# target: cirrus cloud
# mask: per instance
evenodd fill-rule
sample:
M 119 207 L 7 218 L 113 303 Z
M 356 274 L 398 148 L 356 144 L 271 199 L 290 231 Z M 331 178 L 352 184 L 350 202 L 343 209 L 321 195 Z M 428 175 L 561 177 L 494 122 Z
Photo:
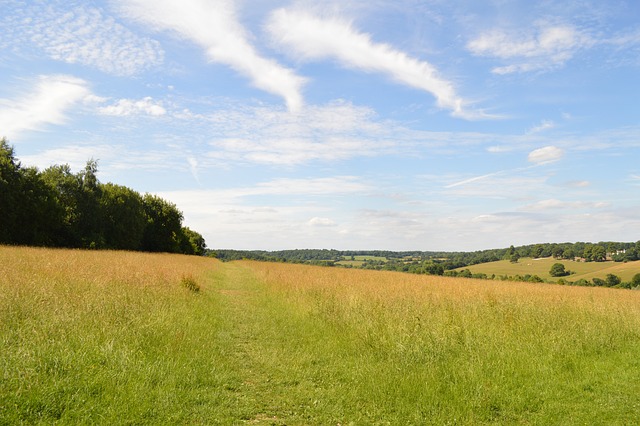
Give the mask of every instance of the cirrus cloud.
M 537 28 L 532 29 L 528 32 L 516 31 L 508 31 L 501 29 L 493 29 L 478 36 L 467 44 L 467 49 L 477 56 L 495 57 L 504 60 L 512 60 L 516 63 L 493 68 L 492 72 L 496 74 L 507 74 L 519 72 L 546 70 L 561 66 L 567 61 L 572 58 L 577 51 L 591 47 L 595 42 L 587 33 L 571 25 L 553 25 L 546 23 L 538 23 Z
M 359 32 L 348 22 L 334 17 L 326 19 L 322 19 L 305 12 L 283 9 L 273 11 L 266 27 L 276 45 L 288 54 L 294 55 L 300 60 L 321 60 L 334 57 L 343 67 L 369 72 L 380 72 L 403 84 L 431 93 L 436 98 L 438 107 L 453 111 L 452 115 L 468 119 L 489 118 L 483 112 L 469 110 L 465 107 L 466 101 L 457 94 L 453 84 L 442 77 L 434 66 L 425 61 L 413 58 L 387 44 L 373 42 L 368 34 Z
M 37 78 L 33 86 L 28 93 L 22 94 L 13 99 L 0 99 L 0 128 L 5 136 L 12 138 L 24 131 L 41 130 L 44 126 L 52 124 L 56 125 L 63 124 L 67 119 L 67 112 L 75 105 L 92 97 L 91 92 L 84 80 L 69 75 L 44 75 Z
M 49 2 L 30 2 L 25 6 L 18 2 L 22 7 L 7 8 L 12 11 L 0 19 L 0 31 L 13 41 L 9 48 L 19 54 L 24 54 L 30 49 L 37 48 L 52 59 L 72 64 L 80 64 L 94 68 L 107 73 L 122 76 L 130 76 L 163 62 L 164 53 L 158 42 L 148 38 L 138 36 L 95 7 L 79 6 L 67 9 L 66 4 L 56 1 Z
M 120 0 L 119 4 L 122 11 L 128 17 L 147 24 L 157 31 L 171 31 L 203 48 L 211 61 L 227 65 L 236 71 L 250 78 L 255 87 L 284 98 L 290 111 L 297 111 L 302 107 L 303 99 L 301 92 L 305 79 L 297 75 L 292 70 L 282 66 L 274 60 L 262 57 L 249 42 L 250 37 L 237 19 L 234 2 L 227 0 L 218 1 L 214 3 L 203 0 L 185 0 L 181 2 L 170 0 L 140 0 L 124 1 Z

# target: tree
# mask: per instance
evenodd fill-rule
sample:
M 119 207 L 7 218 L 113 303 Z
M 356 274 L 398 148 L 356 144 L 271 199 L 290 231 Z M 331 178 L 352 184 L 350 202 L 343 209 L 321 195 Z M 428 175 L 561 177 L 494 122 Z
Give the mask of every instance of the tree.
M 80 221 L 80 214 L 78 206 L 80 195 L 82 188 L 77 176 L 72 173 L 69 164 L 63 165 L 54 165 L 44 170 L 41 174 L 41 178 L 51 191 L 55 199 L 55 202 L 60 210 L 60 220 L 52 231 L 54 241 L 54 245 L 66 247 L 81 247 L 82 239 Z
M 531 251 L 531 256 L 534 258 L 538 258 L 542 256 L 544 249 L 544 247 L 540 244 L 536 244 Z
M 101 186 L 100 199 L 99 201 L 102 219 L 102 232 L 104 239 L 106 248 L 115 249 L 132 250 L 136 250 L 140 249 L 146 224 L 146 216 L 142 198 L 139 193 L 123 186 L 108 183 Z
M 27 245 L 48 246 L 54 245 L 56 237 L 55 231 L 63 216 L 63 209 L 57 204 L 55 195 L 50 187 L 46 185 L 37 169 L 33 167 L 20 169 L 20 196 L 16 204 L 19 211 L 14 231 L 15 243 Z
M 181 253 L 186 254 L 191 254 L 201 256 L 205 254 L 206 249 L 206 245 L 205 240 L 202 235 L 194 231 L 187 227 L 183 227 L 182 230 Z
M 427 274 L 436 275 L 443 275 L 444 273 L 444 268 L 442 264 L 436 263 L 431 262 L 425 265 L 424 269 Z
M 156 252 L 167 252 L 176 253 L 180 252 L 181 245 L 182 227 L 181 225 L 183 217 L 182 213 L 177 209 L 176 205 L 161 198 L 150 194 L 145 194 L 143 198 L 143 204 L 147 220 L 143 236 L 141 248 L 145 251 Z
M 567 259 L 574 260 L 575 256 L 575 252 L 573 248 L 569 247 L 570 248 L 565 248 L 563 251 L 562 257 L 565 259 Z
M 620 284 L 621 282 L 621 278 L 613 274 L 607 274 L 605 279 L 607 288 L 608 287 L 614 287 Z
M 605 248 L 599 245 L 595 245 L 592 249 L 592 260 L 596 262 L 602 262 L 606 260 L 606 252 Z
M 0 243 L 15 243 L 14 238 L 14 232 L 17 228 L 17 220 L 20 214 L 19 207 L 20 190 L 21 182 L 20 169 L 21 167 L 20 162 L 15 159 L 13 146 L 12 148 L 4 137 L 0 141 Z
M 563 258 L 564 253 L 564 249 L 560 246 L 555 246 L 552 250 L 552 256 L 555 258 L 559 259 Z
M 560 277 L 569 275 L 565 268 L 564 264 L 560 263 L 557 263 L 553 264 L 550 270 L 550 275 L 553 277 Z
M 631 281 L 631 287 L 633 288 L 637 287 L 640 287 L 640 273 L 634 275 Z

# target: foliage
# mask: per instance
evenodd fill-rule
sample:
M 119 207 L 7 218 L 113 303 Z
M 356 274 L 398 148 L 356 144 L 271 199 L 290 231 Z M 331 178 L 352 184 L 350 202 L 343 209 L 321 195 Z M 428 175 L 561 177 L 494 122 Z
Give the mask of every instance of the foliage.
M 608 287 L 613 287 L 617 286 L 621 284 L 621 279 L 617 276 L 613 274 L 607 274 L 605 279 L 607 288 Z
M 155 196 L 147 194 L 143 196 L 129 188 L 111 183 L 103 184 L 97 180 L 98 162 L 92 159 L 88 161 L 84 170 L 74 174 L 68 164 L 54 165 L 40 172 L 35 168 L 24 168 L 15 157 L 13 148 L 4 139 L 0 139 L 0 244 L 12 244 L 77 248 L 100 248 L 132 250 L 158 251 L 202 255 L 206 248 L 204 238 L 196 232 L 182 226 L 183 215 L 174 204 Z
M 556 263 L 554 264 L 553 264 L 549 272 L 552 277 L 562 277 L 570 274 L 565 269 L 565 268 L 564 264 L 560 263 Z

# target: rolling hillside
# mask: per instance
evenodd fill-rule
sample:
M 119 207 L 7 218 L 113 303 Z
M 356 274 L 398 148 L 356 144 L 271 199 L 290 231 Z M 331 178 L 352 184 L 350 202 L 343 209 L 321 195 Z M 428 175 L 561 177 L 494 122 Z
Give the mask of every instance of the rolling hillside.
M 582 278 L 589 280 L 595 277 L 604 279 L 608 273 L 614 274 L 620 277 L 624 281 L 630 281 L 635 274 L 640 273 L 640 261 L 623 263 L 607 261 L 608 262 L 580 262 L 550 258 L 542 258 L 538 259 L 526 258 L 522 258 L 516 263 L 512 263 L 508 260 L 504 260 L 474 265 L 456 269 L 460 271 L 468 268 L 472 273 L 483 273 L 489 276 L 495 274 L 496 276 L 505 275 L 513 276 L 517 274 L 523 276 L 527 274 L 536 275 L 546 280 L 556 281 L 561 277 L 552 277 L 549 273 L 551 266 L 555 263 L 561 263 L 565 265 L 565 269 L 575 273 L 562 278 L 566 280 L 575 281 Z
M 640 292 L 595 288 L 505 282 L 248 261 L 223 262 L 194 256 L 116 252 L 0 247 L 0 424 L 252 424 L 275 425 L 379 424 L 635 424 L 640 403 Z

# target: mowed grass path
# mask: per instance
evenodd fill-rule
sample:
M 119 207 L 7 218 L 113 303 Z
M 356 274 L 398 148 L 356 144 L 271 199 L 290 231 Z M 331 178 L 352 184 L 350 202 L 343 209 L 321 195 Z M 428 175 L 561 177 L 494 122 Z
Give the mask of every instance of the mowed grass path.
M 257 262 L 220 263 L 214 260 L 194 257 L 116 252 L 91 252 L 0 247 L 0 423 L 198 424 L 635 424 L 640 412 L 640 293 L 628 291 L 495 282 Z M 180 285 L 182 277 L 191 276 L 202 288 L 197 294 Z

